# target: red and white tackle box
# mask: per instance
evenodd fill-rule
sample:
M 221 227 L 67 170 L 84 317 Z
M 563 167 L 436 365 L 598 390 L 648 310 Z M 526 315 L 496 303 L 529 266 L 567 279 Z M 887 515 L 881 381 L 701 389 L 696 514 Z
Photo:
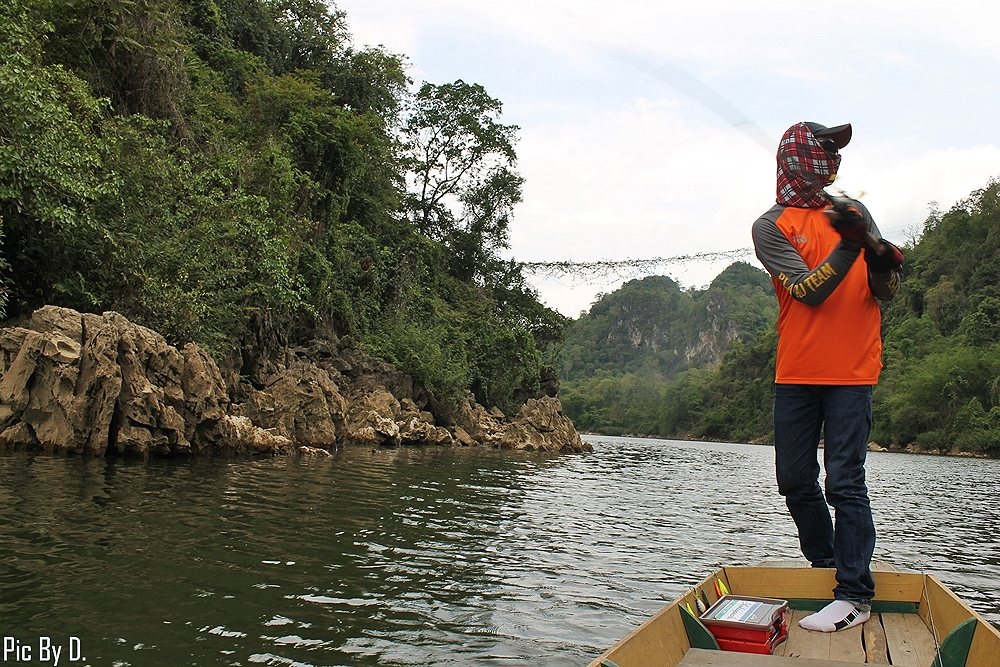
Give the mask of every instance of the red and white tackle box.
M 727 594 L 723 596 L 700 616 L 701 621 L 715 637 L 721 649 L 731 651 L 764 654 L 771 654 L 776 646 L 786 639 L 788 634 L 788 604 L 785 600 Z

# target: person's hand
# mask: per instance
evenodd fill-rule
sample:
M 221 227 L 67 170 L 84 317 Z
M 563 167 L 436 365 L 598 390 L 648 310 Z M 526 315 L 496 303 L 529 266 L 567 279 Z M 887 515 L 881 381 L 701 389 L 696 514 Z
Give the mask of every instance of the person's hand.
M 879 240 L 880 247 L 876 248 L 866 247 L 864 257 L 870 271 L 874 273 L 885 273 L 900 268 L 904 262 L 904 256 L 898 247 L 884 239 Z
M 857 243 L 865 243 L 868 227 L 863 215 L 854 201 L 845 197 L 831 197 L 832 205 L 826 212 L 834 229 L 840 234 L 842 238 Z

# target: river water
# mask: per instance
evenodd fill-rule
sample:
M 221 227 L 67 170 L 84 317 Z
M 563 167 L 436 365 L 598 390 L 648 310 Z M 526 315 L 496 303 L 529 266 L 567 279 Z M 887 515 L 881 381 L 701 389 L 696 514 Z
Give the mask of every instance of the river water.
M 142 462 L 0 454 L 0 624 L 10 665 L 28 648 L 35 663 L 62 647 L 61 665 L 583 665 L 668 601 L 718 566 L 798 557 L 793 527 L 773 486 L 770 447 L 603 437 L 588 437 L 595 452 L 581 455 L 522 454 L 478 449 L 343 450 L 330 460 L 210 460 Z M 876 555 L 898 567 L 935 573 L 994 623 L 1000 622 L 1000 462 L 879 453 L 869 456 L 869 482 L 880 537 Z

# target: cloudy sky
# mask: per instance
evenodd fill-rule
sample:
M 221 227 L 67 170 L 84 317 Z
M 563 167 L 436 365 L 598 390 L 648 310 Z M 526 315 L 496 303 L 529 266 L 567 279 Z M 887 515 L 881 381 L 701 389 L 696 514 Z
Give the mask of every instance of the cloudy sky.
M 1000 43 L 995 34 L 1000 18 L 998 4 L 965 0 L 808 3 L 773 0 L 672 2 L 585 0 L 334 0 L 345 13 L 356 46 L 379 45 L 406 57 L 413 82 L 477 82 L 504 104 L 503 122 L 519 126 L 518 169 L 527 182 L 511 227 L 511 255 L 521 261 L 583 261 L 664 258 L 745 249 L 744 259 L 759 266 L 750 249 L 750 225 L 774 200 L 775 147 L 786 127 L 805 119 L 829 125 L 851 122 L 855 130 L 834 188 L 864 198 L 886 238 L 903 243 L 920 230 L 933 202 L 944 211 L 1000 174 Z M 573 318 L 590 307 L 598 294 L 615 290 L 630 274 L 598 280 L 538 275 L 532 279 L 544 303 Z M 655 272 L 670 275 L 686 287 L 705 287 L 730 261 L 665 262 Z

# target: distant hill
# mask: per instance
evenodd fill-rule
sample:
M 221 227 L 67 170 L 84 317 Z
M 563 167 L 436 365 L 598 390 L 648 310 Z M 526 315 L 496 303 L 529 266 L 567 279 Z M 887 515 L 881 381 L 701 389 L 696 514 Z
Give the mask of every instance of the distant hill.
M 583 380 L 601 374 L 619 374 L 638 373 L 669 378 L 686 369 L 717 366 L 725 353 L 735 341 L 750 342 L 774 322 L 776 303 L 767 273 L 744 262 L 737 262 L 728 267 L 704 290 L 683 290 L 671 277 L 653 276 L 628 282 L 616 291 L 603 297 L 567 329 L 560 372 L 564 381 Z
M 563 357 L 562 405 L 580 429 L 593 432 L 739 441 L 767 440 L 770 436 L 775 343 L 775 300 L 767 274 L 746 264 L 733 264 L 705 290 L 683 290 L 670 278 L 656 277 L 633 281 L 603 298 L 568 329 Z M 883 371 L 875 391 L 873 440 L 886 446 L 945 453 L 964 452 L 1000 456 L 1000 182 L 994 180 L 945 212 L 931 211 L 918 237 L 902 247 L 906 258 L 898 296 L 883 308 Z
M 741 353 L 739 365 L 758 367 L 757 377 L 769 375 L 772 353 L 760 340 L 769 340 L 776 316 L 776 301 L 768 274 L 742 261 L 730 265 L 705 289 L 683 289 L 670 277 L 654 276 L 632 281 L 602 298 L 568 328 L 562 355 L 560 393 L 566 412 L 582 430 L 612 434 L 632 433 L 652 435 L 705 435 L 706 429 L 696 428 L 705 415 L 687 404 L 702 404 L 709 391 L 702 383 L 719 371 L 727 354 L 736 349 L 757 351 Z M 749 419 L 752 425 L 739 432 L 748 438 L 759 436 L 765 429 L 758 414 Z M 715 425 L 726 421 L 721 415 L 711 420 Z M 684 394 L 665 400 L 669 392 Z M 755 405 L 740 412 L 758 412 Z M 747 354 L 757 359 L 748 365 Z M 718 424 L 709 431 L 719 432 Z

